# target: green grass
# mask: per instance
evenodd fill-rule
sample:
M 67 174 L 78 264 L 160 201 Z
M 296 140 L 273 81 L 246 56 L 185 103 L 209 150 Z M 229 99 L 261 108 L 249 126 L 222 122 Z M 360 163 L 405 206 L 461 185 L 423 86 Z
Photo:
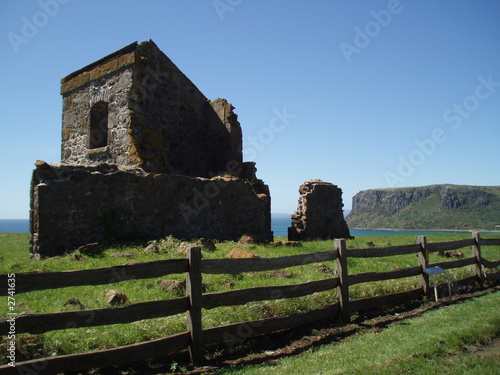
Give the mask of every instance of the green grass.
M 0 263 L 0 268 L 2 265 L 5 270 L 5 264 L 10 264 L 9 259 L 10 261 L 14 260 L 25 261 L 29 258 L 29 234 L 25 233 L 20 234 L 14 233 L 0 233 L 0 256 L 5 258 L 6 262 Z
M 304 353 L 299 356 L 280 359 L 275 365 L 250 366 L 220 370 L 217 374 L 243 374 L 247 375 L 268 374 L 304 374 L 306 368 L 308 374 L 392 375 L 405 374 L 433 375 L 438 374 L 468 375 L 499 374 L 500 356 L 480 357 L 472 353 L 471 348 L 478 344 L 486 344 L 500 334 L 500 316 L 497 309 L 500 304 L 500 291 L 467 302 L 428 312 L 421 317 L 405 320 L 403 324 L 396 325 L 379 332 L 366 333 L 343 343 L 325 345 L 316 350 Z
M 185 331 L 186 325 L 184 313 L 176 316 L 111 326 L 80 328 L 73 328 L 70 324 L 67 330 L 50 332 L 40 335 L 18 335 L 18 347 L 23 349 L 18 361 L 33 357 L 33 350 L 43 350 L 44 355 L 76 353 L 109 348 L 150 340 Z M 93 257 L 86 256 L 84 261 L 77 261 L 71 254 L 64 256 L 40 260 L 31 259 L 28 252 L 29 236 L 25 234 L 2 234 L 0 236 L 0 255 L 5 259 L 0 261 L 0 274 L 38 271 L 62 271 L 108 267 L 133 262 L 145 262 L 163 259 L 183 258 L 176 249 L 178 241 L 173 239 L 164 243 L 160 253 L 148 254 L 144 252 L 145 245 L 107 248 L 101 256 Z M 77 307 L 64 307 L 65 302 L 76 297 L 86 309 L 107 308 L 107 299 L 104 295 L 109 289 L 118 289 L 125 293 L 132 303 L 174 298 L 179 296 L 163 290 L 157 284 L 158 279 L 124 281 L 107 285 L 75 287 L 38 291 L 16 295 L 17 312 L 46 313 L 73 310 Z M 221 307 L 203 312 L 203 328 L 312 310 L 337 301 L 335 290 L 293 299 L 252 303 L 242 306 Z M 274 286 L 294 284 L 331 277 L 321 272 L 316 264 L 286 269 L 291 273 L 285 277 L 277 277 L 271 272 L 258 272 L 235 275 L 203 275 L 206 293 L 265 286 Z M 203 258 L 225 258 L 228 252 L 235 247 L 242 248 L 263 257 L 275 257 L 328 250 L 333 247 L 333 241 L 312 241 L 303 243 L 303 247 L 277 247 L 258 245 L 243 245 L 232 242 L 218 243 L 215 252 L 203 252 Z M 418 265 L 416 255 L 380 258 L 349 259 L 349 273 L 368 272 L 381 272 Z M 397 280 L 360 284 L 350 288 L 350 295 L 353 299 L 403 291 L 418 287 L 417 276 Z M 395 236 L 361 236 L 347 242 L 347 246 L 353 248 L 365 248 L 370 241 L 378 247 L 411 244 L 415 242 L 414 236 L 410 235 Z M 437 234 L 428 236 L 428 242 L 439 242 L 467 238 L 467 234 Z M 483 247 L 483 257 L 491 260 L 500 259 L 500 247 Z M 453 272 L 455 279 L 471 275 L 471 266 Z M 0 316 L 7 316 L 7 297 L 0 297 Z M 111 255 L 120 251 L 133 253 L 133 258 L 118 258 Z M 164 276 L 164 279 L 184 279 L 184 274 Z M 446 259 L 431 254 L 431 262 L 442 261 Z M 5 352 L 5 344 L 0 342 L 0 356 Z M 334 262 L 324 262 L 329 268 L 334 269 Z M 483 237 L 499 237 L 494 235 L 484 235 Z M 467 257 L 469 250 L 463 249 Z

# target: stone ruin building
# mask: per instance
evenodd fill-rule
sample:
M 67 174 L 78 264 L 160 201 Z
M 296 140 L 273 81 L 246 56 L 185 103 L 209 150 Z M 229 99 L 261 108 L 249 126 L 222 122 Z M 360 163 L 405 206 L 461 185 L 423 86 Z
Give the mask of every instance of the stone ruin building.
M 299 189 L 300 196 L 298 202 L 298 208 L 292 216 L 292 226 L 288 228 L 288 239 L 292 241 L 305 240 L 325 240 L 337 238 L 350 238 L 350 232 L 343 215 L 342 190 L 337 186 L 331 183 L 316 179 L 303 182 Z
M 256 177 L 255 163 L 242 163 L 242 132 L 233 106 L 223 99 L 209 101 L 152 41 L 132 44 L 89 65 L 63 78 L 61 82 L 61 93 L 63 98 L 62 139 L 61 164 L 38 161 L 32 176 L 30 206 L 31 254 L 35 257 L 55 256 L 92 242 L 156 239 L 170 235 L 186 239 L 205 237 L 221 240 L 236 240 L 246 233 L 263 242 L 272 240 L 269 187 Z

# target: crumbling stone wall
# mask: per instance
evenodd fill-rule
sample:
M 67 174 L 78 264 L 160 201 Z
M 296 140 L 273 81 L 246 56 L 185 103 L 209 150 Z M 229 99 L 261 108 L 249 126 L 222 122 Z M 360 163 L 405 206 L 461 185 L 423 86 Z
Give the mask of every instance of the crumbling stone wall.
M 233 160 L 238 162 L 242 162 L 242 132 L 240 124 L 237 119 L 237 115 L 233 111 L 235 108 L 229 103 L 224 99 L 219 98 L 214 101 L 211 101 L 210 104 L 215 112 L 216 112 L 219 118 L 224 124 L 227 130 L 230 135 L 230 142 L 231 144 L 229 150 L 230 151 L 229 156 L 230 160 Z
M 288 231 L 289 240 L 312 240 L 319 239 L 324 240 L 338 238 L 350 238 L 350 232 L 343 215 L 342 190 L 337 186 L 331 183 L 316 179 L 303 182 L 299 189 L 300 196 L 298 202 L 298 207 L 296 211 L 292 216 L 292 225 Z
M 242 163 L 242 132 L 233 106 L 224 99 L 208 100 L 151 40 L 143 43 L 134 43 L 79 70 L 62 79 L 63 112 L 61 164 L 49 164 L 38 160 L 32 177 L 30 202 L 31 252 L 34 257 L 54 256 L 92 242 L 139 240 L 148 240 L 170 235 L 187 239 L 202 237 L 223 240 L 236 240 L 246 233 L 261 242 L 272 241 L 269 188 L 256 175 L 255 163 Z
M 183 175 L 152 174 L 136 168 L 105 164 L 94 166 L 77 166 L 61 164 L 50 164 L 40 161 L 33 173 L 31 201 L 32 210 L 31 223 L 31 254 L 36 257 L 42 257 L 58 255 L 88 243 L 110 241 L 148 240 L 172 235 L 178 238 L 188 239 L 204 237 L 225 240 L 237 240 L 246 233 L 263 242 L 272 241 L 273 237 L 270 227 L 270 200 L 268 188 L 262 183 L 256 185 L 234 177 L 195 178 Z

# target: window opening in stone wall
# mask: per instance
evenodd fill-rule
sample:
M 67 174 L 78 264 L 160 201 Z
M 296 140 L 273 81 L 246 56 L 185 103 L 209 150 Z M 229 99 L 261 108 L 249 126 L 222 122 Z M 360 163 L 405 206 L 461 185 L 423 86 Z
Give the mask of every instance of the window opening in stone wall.
M 103 101 L 99 101 L 92 106 L 90 113 L 90 138 L 89 147 L 90 149 L 101 148 L 107 146 L 108 142 L 108 103 Z

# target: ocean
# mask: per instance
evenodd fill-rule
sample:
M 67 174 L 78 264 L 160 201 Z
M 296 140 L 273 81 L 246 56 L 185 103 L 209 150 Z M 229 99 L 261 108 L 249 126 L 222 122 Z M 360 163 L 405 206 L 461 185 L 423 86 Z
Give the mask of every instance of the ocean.
M 351 236 L 376 235 L 423 235 L 445 233 L 471 233 L 464 231 L 443 231 L 421 230 L 380 230 L 358 229 L 350 229 Z M 277 217 L 271 219 L 272 223 L 271 224 L 274 236 L 288 236 L 288 227 L 291 226 L 291 218 Z
M 27 219 L 16 219 L 12 220 L 6 219 L 0 219 L 0 233 L 29 233 L 29 220 Z
M 410 234 L 414 235 L 440 233 L 444 233 L 441 231 L 431 231 L 403 230 L 399 231 L 391 230 L 369 230 L 351 229 L 350 232 L 352 236 L 375 235 L 397 235 Z M 29 233 L 29 219 L 18 219 L 14 220 L 0 219 L 0 233 Z M 273 217 L 271 225 L 275 236 L 288 236 L 288 228 L 291 224 L 290 218 L 278 217 Z M 468 233 L 466 232 L 455 231 L 457 232 L 448 232 L 451 233 Z

